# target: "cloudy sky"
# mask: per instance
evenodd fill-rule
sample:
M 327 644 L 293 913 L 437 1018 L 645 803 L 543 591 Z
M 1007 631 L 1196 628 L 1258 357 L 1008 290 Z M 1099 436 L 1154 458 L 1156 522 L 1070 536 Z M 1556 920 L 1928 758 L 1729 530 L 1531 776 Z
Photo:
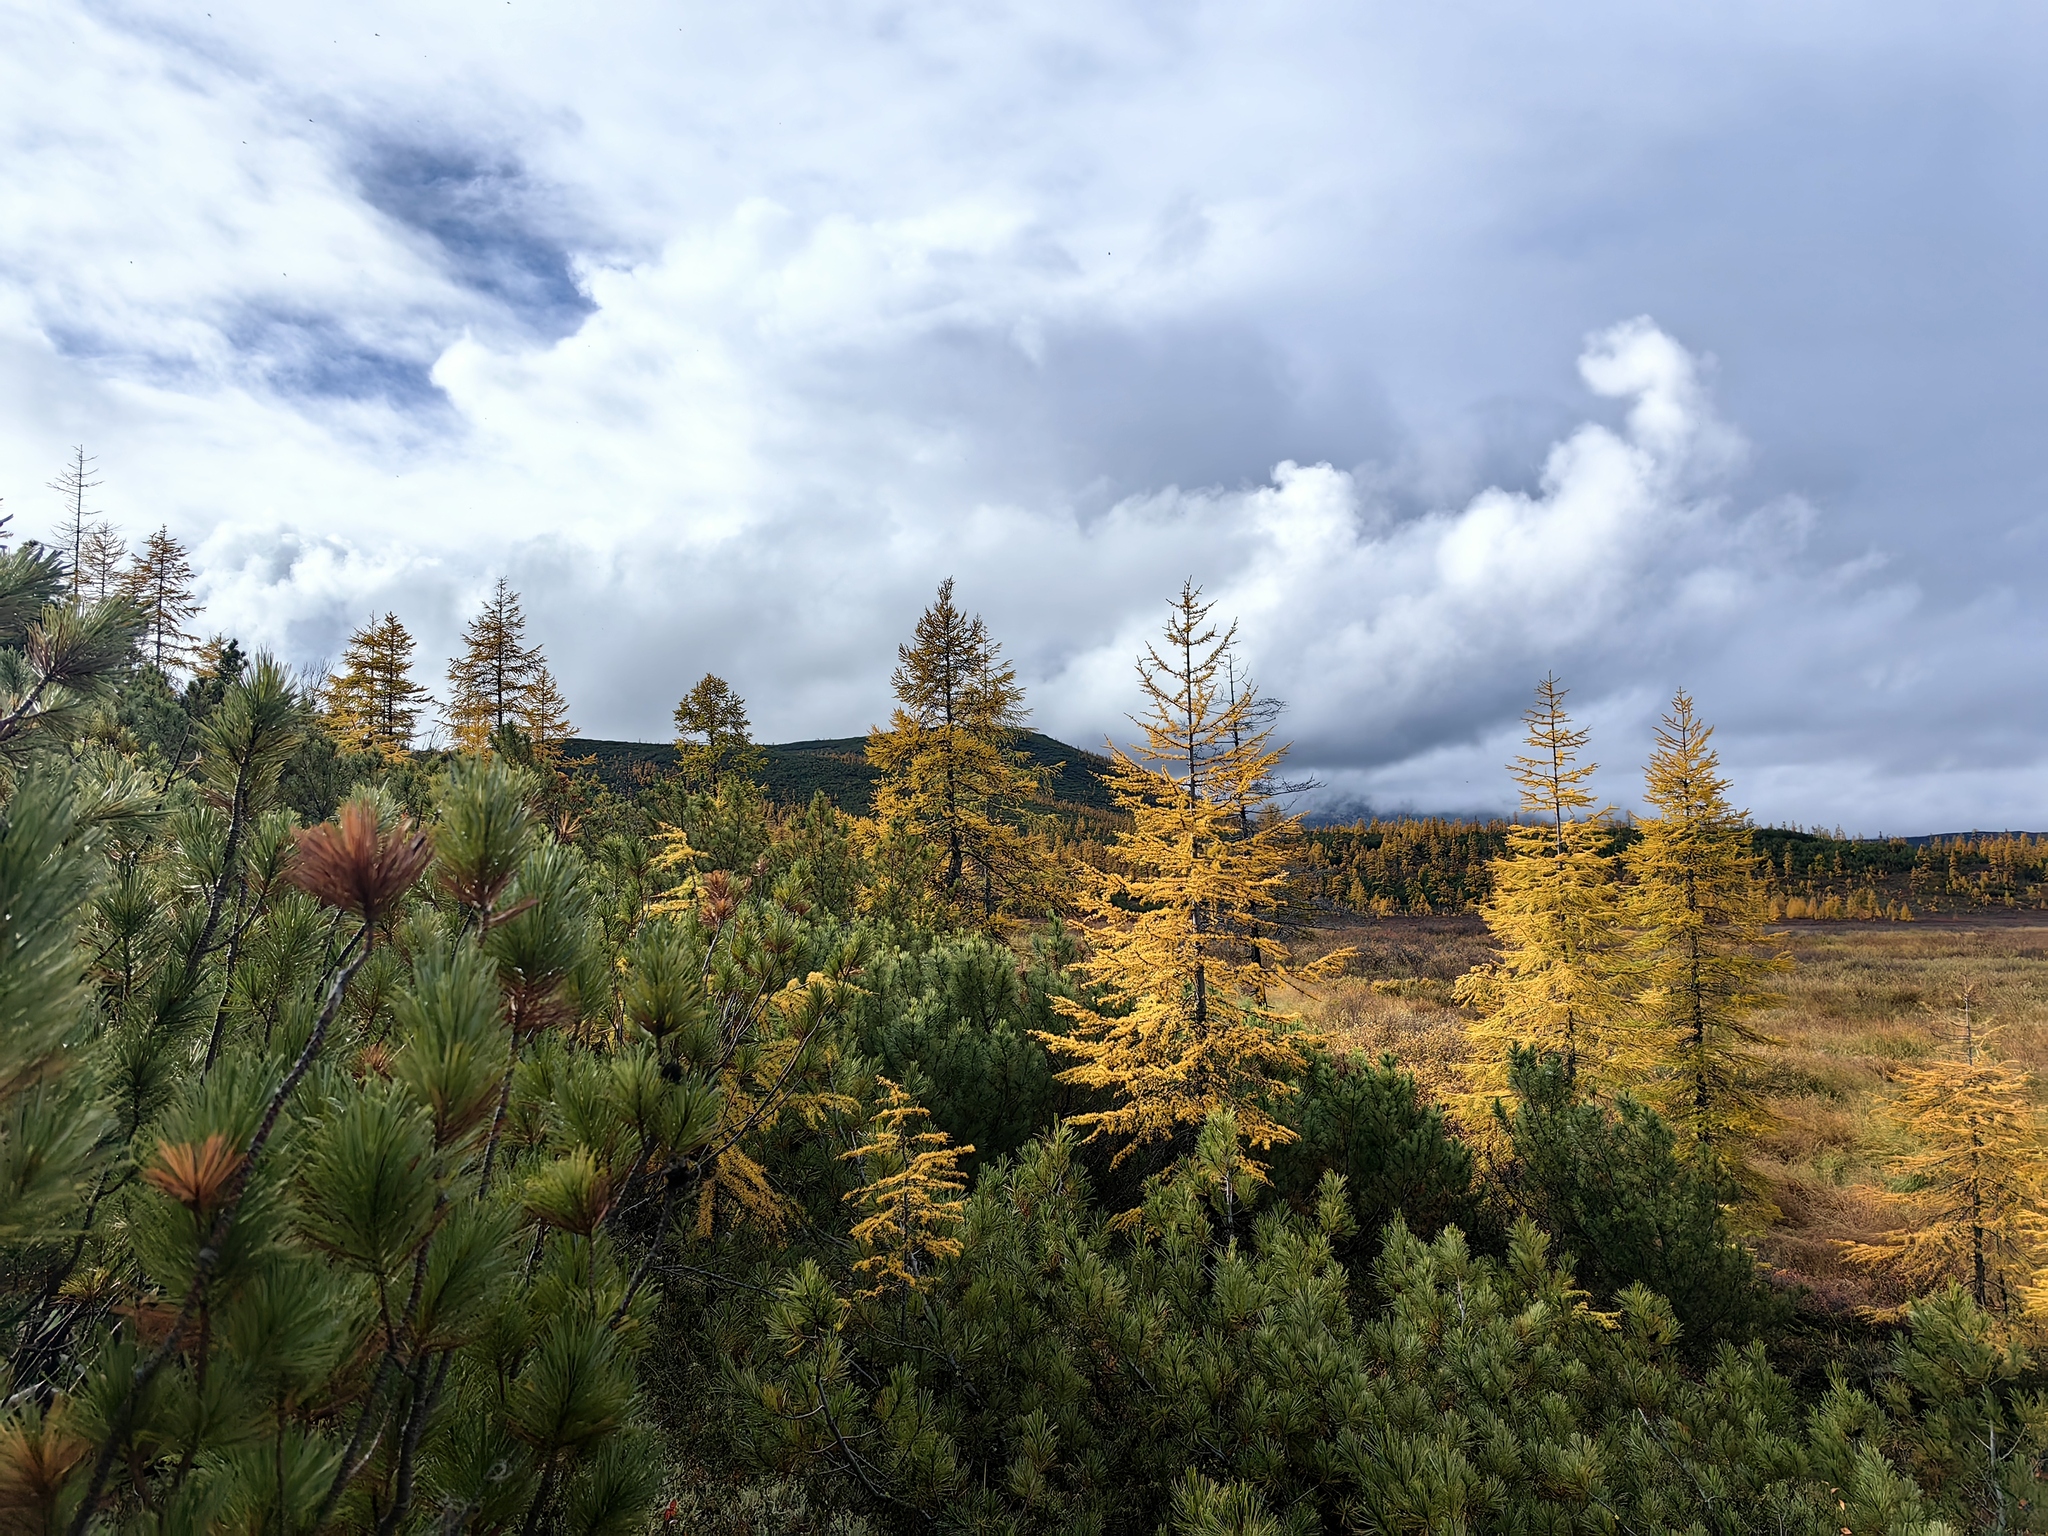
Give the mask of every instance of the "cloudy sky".
M 372 612 L 398 611 L 432 672 L 497 574 L 516 584 L 586 734 L 659 740 L 676 697 L 707 668 L 735 681 L 767 740 L 853 733 L 883 716 L 892 650 L 944 575 L 1009 646 L 1044 729 L 1096 743 L 1132 704 L 1131 656 L 1185 575 L 1218 599 L 1329 796 L 1382 808 L 1479 809 L 1508 803 L 1502 770 L 1531 681 L 1555 667 L 1593 728 L 1605 794 L 1627 804 L 1661 702 L 1690 687 L 1758 817 L 1875 832 L 2048 825 L 2048 630 L 2041 617 L 2048 483 L 2040 442 L 2048 373 L 2048 14 L 2033 4 L 1225 4 L 547 4 L 509 0 L 333 5 L 0 2 L 0 495 L 20 537 L 56 522 L 47 480 L 82 441 L 106 478 L 96 504 L 131 533 L 164 523 L 195 548 L 212 628 L 313 663 Z

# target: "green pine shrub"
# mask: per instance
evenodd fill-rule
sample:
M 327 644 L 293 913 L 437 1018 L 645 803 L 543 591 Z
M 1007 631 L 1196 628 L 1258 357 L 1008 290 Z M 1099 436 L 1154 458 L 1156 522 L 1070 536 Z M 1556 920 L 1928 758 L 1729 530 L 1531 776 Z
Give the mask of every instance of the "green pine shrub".
M 1475 1255 L 1455 1227 L 1426 1242 L 1396 1219 L 1371 1270 L 1372 1294 L 1355 1295 L 1331 1244 L 1350 1228 L 1352 1203 L 1341 1174 L 1327 1174 L 1315 1218 L 1281 1206 L 1225 1224 L 1213 1184 L 1188 1176 L 1157 1182 L 1134 1219 L 1111 1221 L 1095 1206 L 1070 1133 L 1060 1128 L 985 1171 L 965 1213 L 962 1253 L 924 1290 L 857 1299 L 818 1262 L 798 1264 L 760 1301 L 758 1340 L 726 1368 L 739 1450 L 765 1475 L 828 1474 L 866 1517 L 906 1530 L 936 1519 L 961 1528 L 1105 1532 L 1351 1530 L 1839 1532 L 1844 1508 L 1884 1512 L 1870 1530 L 1947 1532 L 1898 1459 L 1911 1445 L 1896 1433 L 1854 1436 L 1842 1403 L 1806 1411 L 1757 1345 L 1723 1346 L 1702 1372 L 1691 1369 L 1671 1304 L 1635 1283 L 1601 1311 L 1532 1221 L 1519 1219 L 1499 1260 Z M 1233 1196 L 1248 1206 L 1255 1180 Z
M 1383 1228 L 1399 1216 L 1410 1231 L 1429 1237 L 1452 1224 L 1470 1232 L 1478 1217 L 1472 1153 L 1449 1132 L 1441 1111 L 1421 1101 L 1415 1080 L 1389 1054 L 1376 1063 L 1359 1056 L 1343 1062 L 1316 1052 L 1299 1082 L 1297 1094 L 1283 1105 L 1283 1119 L 1299 1139 L 1276 1148 L 1271 1157 L 1274 1188 L 1300 1207 L 1312 1202 L 1326 1173 L 1342 1175 L 1351 1201 L 1352 1218 L 1368 1258 Z M 1349 1255 L 1357 1243 L 1339 1245 Z
M 946 936 L 914 950 L 897 948 L 877 955 L 866 969 L 862 996 L 849 1015 L 848 1047 L 913 1092 L 953 1141 L 977 1149 L 970 1165 L 1013 1154 L 1050 1122 L 1062 1098 L 1051 1057 L 1032 1032 L 1062 1027 L 1048 1000 L 1066 983 L 1047 962 L 1065 935 L 1054 932 L 1023 968 L 1007 947 L 979 932 Z
M 1571 1253 L 1578 1275 L 1595 1295 L 1605 1299 L 1632 1285 L 1646 1286 L 1668 1300 L 1692 1350 L 1704 1358 L 1722 1341 L 1743 1342 L 1781 1322 L 1788 1304 L 1770 1292 L 1752 1255 L 1731 1235 L 1724 1207 L 1735 1193 L 1696 1162 L 1680 1157 L 1673 1134 L 1656 1113 L 1624 1095 L 1609 1105 L 1578 1098 L 1561 1062 L 1522 1048 L 1511 1053 L 1510 1084 L 1520 1103 L 1512 1112 L 1498 1108 L 1512 1142 L 1513 1158 L 1502 1179 L 1504 1196 Z

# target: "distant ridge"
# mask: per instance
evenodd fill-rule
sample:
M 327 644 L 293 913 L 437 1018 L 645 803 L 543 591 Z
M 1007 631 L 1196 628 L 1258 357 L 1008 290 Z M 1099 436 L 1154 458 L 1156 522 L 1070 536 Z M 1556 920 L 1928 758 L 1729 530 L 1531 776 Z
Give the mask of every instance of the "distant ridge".
M 804 804 L 820 790 L 843 811 L 864 815 L 870 807 L 876 775 L 866 761 L 864 736 L 762 745 L 767 762 L 761 778 L 771 800 L 783 804 Z M 1108 812 L 1114 807 L 1105 779 L 1109 759 L 1034 731 L 1021 735 L 1016 745 L 1034 766 L 1060 769 L 1051 782 L 1054 802 Z M 628 793 L 675 767 L 677 753 L 671 744 L 577 738 L 564 746 L 568 756 L 596 758 L 592 768 L 615 792 Z
M 1884 833 L 1871 834 L 1848 834 L 1839 840 L 1858 843 L 1897 843 L 1917 847 L 1963 841 L 1971 842 L 2001 838 L 2029 838 L 2040 840 L 2048 837 L 2048 833 L 2017 830 L 1980 830 L 1911 835 Z M 1835 841 L 1836 833 L 1819 828 L 1760 827 L 1756 830 L 1780 841 Z

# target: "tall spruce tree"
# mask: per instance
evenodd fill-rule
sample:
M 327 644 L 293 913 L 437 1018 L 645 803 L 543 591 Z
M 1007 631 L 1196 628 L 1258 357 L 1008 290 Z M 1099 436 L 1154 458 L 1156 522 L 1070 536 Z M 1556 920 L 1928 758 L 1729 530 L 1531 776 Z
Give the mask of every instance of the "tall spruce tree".
M 142 653 L 156 669 L 167 672 L 186 663 L 194 637 L 183 625 L 200 611 L 191 586 L 193 574 L 186 548 L 162 526 L 138 550 L 122 578 L 121 595 L 143 616 Z
M 874 821 L 928 841 L 941 855 L 930 879 L 941 909 L 958 920 L 992 921 L 1000 905 L 1045 901 L 1045 849 L 1018 821 L 1028 802 L 1044 797 L 1044 779 L 1030 768 L 1013 744 L 1027 717 L 1023 690 L 981 618 L 965 614 L 953 601 L 953 580 L 946 579 L 916 625 L 914 644 L 900 646 L 892 684 L 897 702 L 888 730 L 870 730 L 866 757 L 881 775 L 874 798 Z
M 1054 1000 L 1075 1025 L 1072 1035 L 1040 1034 L 1051 1050 L 1077 1059 L 1060 1081 L 1111 1095 L 1112 1106 L 1075 1117 L 1073 1124 L 1122 1142 L 1119 1159 L 1138 1145 L 1192 1131 L 1218 1110 L 1231 1110 L 1244 1138 L 1262 1149 L 1294 1138 L 1270 1109 L 1289 1094 L 1304 1057 L 1280 1027 L 1288 1017 L 1266 1004 L 1267 988 L 1287 975 L 1288 949 L 1273 933 L 1273 918 L 1287 900 L 1290 847 L 1299 819 L 1278 814 L 1264 790 L 1286 754 L 1250 716 L 1254 695 L 1229 700 L 1222 670 L 1235 634 L 1209 622 L 1211 607 L 1190 581 L 1171 605 L 1163 647 L 1149 644 L 1137 664 L 1147 712 L 1135 719 L 1146 740 L 1133 756 L 1111 745 L 1111 790 L 1132 824 L 1111 842 L 1113 870 L 1082 869 L 1079 903 L 1093 948 L 1078 967 L 1097 1001 Z M 1300 975 L 1321 975 L 1349 956 L 1340 950 Z
M 1891 1172 L 1902 1192 L 1891 1196 L 1908 1221 L 1876 1242 L 1845 1244 L 1846 1255 L 1858 1262 L 1891 1270 L 1923 1293 L 1954 1283 L 1966 1285 L 1978 1307 L 2011 1312 L 2038 1271 L 2048 1270 L 2041 1240 L 2048 1201 L 2041 1170 L 2048 1155 L 2030 1073 L 1988 1055 L 1971 990 L 1960 999 L 1956 1056 L 1901 1069 L 1893 1117 L 1918 1150 L 1893 1158 Z
M 729 774 L 757 778 L 765 765 L 765 753 L 753 742 L 745 701 L 726 679 L 707 672 L 675 707 L 674 716 L 679 771 L 688 786 L 709 793 Z
M 390 762 L 402 761 L 411 750 L 420 716 L 431 700 L 426 690 L 412 681 L 411 664 L 415 641 L 394 613 L 387 612 L 383 619 L 365 624 L 350 635 L 341 668 L 331 675 L 326 686 L 323 713 L 328 728 L 347 750 L 379 756 Z
M 464 628 L 462 653 L 449 663 L 448 719 L 458 750 L 476 755 L 490 750 L 492 738 L 508 725 L 520 726 L 541 658 L 539 650 L 525 644 L 525 620 L 518 595 L 501 576 L 475 619 Z
M 1470 1030 L 1479 1048 L 1474 1072 L 1482 1091 L 1506 1087 L 1508 1048 L 1518 1044 L 1560 1059 L 1568 1082 L 1605 1079 L 1609 1028 L 1620 1007 L 1616 974 L 1625 940 L 1625 917 L 1615 861 L 1605 850 L 1611 834 L 1603 820 L 1588 813 L 1593 799 L 1582 786 L 1598 765 L 1577 761 L 1588 732 L 1574 728 L 1564 704 L 1567 693 L 1553 674 L 1544 676 L 1524 717 L 1528 751 L 1509 766 L 1520 791 L 1521 820 L 1509 831 L 1507 855 L 1491 861 L 1492 889 L 1480 910 L 1502 954 L 1497 963 L 1480 969 L 1464 986 L 1464 995 L 1485 1008 Z
M 1746 1149 L 1770 1122 L 1757 1090 L 1754 1048 L 1770 1041 L 1750 1020 L 1774 999 L 1768 980 L 1787 963 L 1769 949 L 1764 888 L 1755 875 L 1748 814 L 1731 807 L 1708 726 L 1696 716 L 1691 697 L 1681 688 L 1660 724 L 1646 774 L 1645 799 L 1656 814 L 1643 820 L 1626 862 L 1633 881 L 1639 992 L 1627 1064 L 1644 1076 L 1646 1093 L 1692 1154 L 1736 1178 L 1747 1177 Z

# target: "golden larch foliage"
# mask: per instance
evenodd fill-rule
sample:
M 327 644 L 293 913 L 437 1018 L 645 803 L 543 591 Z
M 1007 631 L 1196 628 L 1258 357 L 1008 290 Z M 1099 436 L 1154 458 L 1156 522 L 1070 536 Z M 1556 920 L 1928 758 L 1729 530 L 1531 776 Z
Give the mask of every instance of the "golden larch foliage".
M 1770 947 L 1763 885 L 1756 876 L 1748 813 L 1731 807 L 1708 726 L 1698 719 L 1691 699 L 1681 688 L 1660 724 L 1646 774 L 1645 799 L 1656 814 L 1640 823 L 1641 836 L 1626 857 L 1632 879 L 1633 981 L 1638 989 L 1626 1049 L 1619 1064 L 1643 1081 L 1645 1095 L 1695 1154 L 1747 1183 L 1746 1149 L 1770 1124 L 1757 1089 L 1755 1047 L 1773 1043 L 1749 1021 L 1777 999 L 1768 989 L 1769 978 L 1789 963 Z
M 1592 1084 L 1608 1081 L 1612 1023 L 1621 1006 L 1616 973 L 1626 932 L 1616 860 L 1606 852 L 1612 831 L 1603 819 L 1587 814 L 1593 798 L 1581 787 L 1598 765 L 1577 762 L 1588 733 L 1574 728 L 1564 706 L 1567 691 L 1549 674 L 1537 684 L 1535 703 L 1524 715 L 1529 752 L 1511 765 L 1525 819 L 1508 833 L 1508 852 L 1490 863 L 1492 889 L 1480 910 L 1501 952 L 1499 962 L 1478 968 L 1460 983 L 1460 997 L 1484 1010 L 1470 1027 L 1475 1046 L 1474 1087 L 1484 1096 L 1505 1088 L 1507 1050 L 1518 1043 L 1558 1057 L 1575 1081 L 1583 1071 Z
M 2044 1170 L 2048 1154 L 2028 1072 L 1988 1056 L 1966 990 L 1960 1056 L 1902 1069 L 1891 1115 L 1918 1149 L 1893 1159 L 1890 1173 L 1907 1191 L 1889 1196 L 1908 1221 L 1876 1242 L 1843 1244 L 1844 1253 L 1854 1261 L 1889 1270 L 1924 1293 L 1954 1282 L 1968 1286 L 1977 1305 L 2005 1312 L 2021 1302 L 2043 1267 Z
M 519 725 L 528 738 L 534 758 L 543 767 L 553 768 L 561 759 L 563 747 L 574 734 L 568 703 L 540 652 L 533 651 L 533 668 L 531 680 L 520 703 Z
M 938 908 L 956 921 L 991 922 L 1002 906 L 1042 909 L 1056 900 L 1046 840 L 1025 825 L 1025 807 L 1045 797 L 1045 779 L 1028 766 L 1013 744 L 1027 717 L 1023 690 L 980 616 L 968 616 L 953 602 L 953 580 L 946 579 L 916 625 L 914 643 L 900 646 L 892 684 L 896 700 L 888 730 L 870 730 L 866 757 L 880 774 L 871 814 L 874 825 L 933 845 L 939 856 L 927 877 Z
M 699 1237 L 711 1235 L 722 1218 L 729 1225 L 745 1223 L 771 1235 L 781 1232 L 795 1207 L 773 1187 L 768 1171 L 743 1146 L 751 1131 L 787 1118 L 821 1133 L 832 1119 L 857 1112 L 858 1103 L 804 1068 L 824 1066 L 812 1047 L 824 1034 L 828 1020 L 844 1007 L 852 988 L 846 972 L 813 972 L 763 998 L 735 971 L 723 982 L 712 974 L 714 1011 L 720 1022 L 720 1051 L 712 1065 L 721 1100 L 721 1115 L 712 1167 L 699 1192 L 695 1231 Z M 708 908 L 731 888 L 721 879 L 705 878 L 700 888 Z
M 975 1150 L 972 1145 L 954 1146 L 944 1131 L 928 1127 L 929 1112 L 895 1082 L 877 1078 L 885 1096 L 868 1119 L 860 1144 L 840 1156 L 860 1165 L 862 1183 L 843 1197 L 862 1213 L 850 1231 L 863 1252 L 853 1269 L 867 1283 L 863 1296 L 916 1290 L 930 1281 L 937 1262 L 959 1255 L 962 1245 L 954 1233 L 963 1222 L 965 1177 L 957 1165 L 960 1157 Z
M 1059 1080 L 1113 1095 L 1112 1107 L 1075 1117 L 1074 1125 L 1125 1142 L 1117 1157 L 1230 1109 L 1244 1138 L 1261 1149 L 1293 1138 L 1265 1107 L 1293 1092 L 1289 1077 L 1304 1061 L 1287 1028 L 1293 1017 L 1268 1005 L 1270 988 L 1330 973 L 1350 956 L 1342 950 L 1301 971 L 1289 971 L 1289 950 L 1276 936 L 1274 918 L 1288 906 L 1289 857 L 1299 838 L 1299 820 L 1276 812 L 1267 789 L 1286 753 L 1255 720 L 1250 692 L 1226 701 L 1221 673 L 1235 634 L 1208 623 L 1210 608 L 1190 582 L 1173 604 L 1164 647 L 1148 646 L 1137 667 L 1148 708 L 1136 721 L 1146 738 L 1135 757 L 1111 745 L 1111 791 L 1132 824 L 1113 839 L 1109 869 L 1082 868 L 1079 902 L 1091 949 L 1078 968 L 1099 1004 L 1055 1000 L 1076 1027 L 1071 1035 L 1040 1034 L 1050 1050 L 1077 1059 Z
M 341 667 L 329 676 L 323 697 L 323 721 L 332 735 L 348 751 L 375 755 L 391 763 L 402 761 L 411 750 L 420 716 L 431 699 L 425 690 L 414 682 L 410 673 L 415 641 L 394 613 L 387 612 L 381 621 L 368 622 L 349 636 Z

